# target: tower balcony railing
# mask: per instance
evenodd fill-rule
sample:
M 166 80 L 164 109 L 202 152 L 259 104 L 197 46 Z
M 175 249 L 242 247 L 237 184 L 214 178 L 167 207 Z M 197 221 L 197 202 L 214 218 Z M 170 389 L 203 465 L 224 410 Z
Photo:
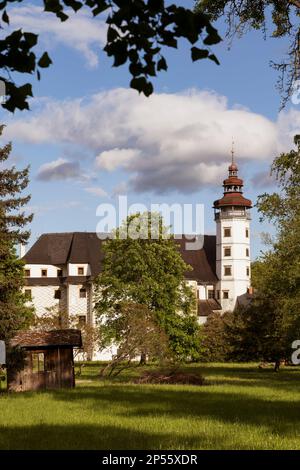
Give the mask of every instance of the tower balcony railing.
M 251 215 L 249 212 L 241 210 L 229 210 L 231 211 L 221 212 L 216 212 L 215 214 L 215 218 L 216 222 L 218 220 L 235 218 L 239 218 L 243 219 L 246 218 L 247 220 L 251 220 Z

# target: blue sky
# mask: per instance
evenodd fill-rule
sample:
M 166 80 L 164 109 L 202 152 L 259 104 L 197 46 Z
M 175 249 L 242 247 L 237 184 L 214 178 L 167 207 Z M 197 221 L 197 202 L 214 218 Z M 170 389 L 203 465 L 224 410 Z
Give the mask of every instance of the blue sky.
M 178 51 L 165 51 L 170 69 L 155 79 L 155 95 L 147 99 L 128 89 L 129 77 L 125 67 L 115 69 L 100 49 L 106 34 L 102 20 L 80 13 L 63 25 L 51 14 L 40 16 L 38 2 L 28 2 L 10 9 L 12 26 L 23 25 L 25 30 L 40 32 L 40 51 L 48 50 L 54 64 L 42 73 L 41 82 L 34 81 L 34 95 L 30 112 L 18 112 L 13 117 L 2 111 L 2 119 L 7 125 L 3 138 L 13 140 L 13 159 L 17 166 L 31 165 L 31 181 L 29 189 L 32 195 L 30 206 L 35 215 L 31 228 L 32 232 L 31 244 L 43 232 L 80 231 L 95 231 L 97 226 L 96 208 L 101 203 L 115 203 L 118 194 L 128 194 L 129 203 L 201 203 L 205 205 L 205 233 L 214 233 L 212 202 L 222 196 L 222 184 L 230 158 L 231 136 L 234 136 L 237 162 L 245 182 L 245 196 L 255 201 L 259 193 L 275 190 L 267 174 L 272 160 L 278 152 L 289 149 L 300 122 L 299 109 L 290 106 L 279 115 L 280 98 L 275 87 L 277 75 L 269 66 L 269 61 L 283 55 L 287 46 L 284 41 L 272 39 L 264 41 L 261 32 L 253 32 L 241 39 L 236 39 L 230 51 L 226 41 L 213 49 L 222 63 L 219 67 L 209 61 L 191 62 L 188 46 L 183 40 Z M 266 224 L 260 224 L 253 208 L 252 241 L 253 257 L 261 251 L 260 232 L 273 230 Z M 220 20 L 218 25 L 222 35 L 225 26 Z M 193 2 L 180 2 L 189 7 Z

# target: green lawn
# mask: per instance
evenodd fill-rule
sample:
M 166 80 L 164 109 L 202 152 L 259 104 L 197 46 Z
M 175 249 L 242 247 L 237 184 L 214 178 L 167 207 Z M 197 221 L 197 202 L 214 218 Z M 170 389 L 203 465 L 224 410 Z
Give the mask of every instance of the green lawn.
M 207 379 L 207 386 L 136 385 L 127 383 L 129 376 L 121 377 L 116 383 L 102 382 L 97 379 L 99 364 L 86 365 L 75 389 L 50 392 L 11 394 L 0 394 L 0 449 L 300 449 L 300 371 L 296 368 L 286 368 L 277 373 L 260 369 L 255 365 L 210 364 L 188 367 L 202 373 Z

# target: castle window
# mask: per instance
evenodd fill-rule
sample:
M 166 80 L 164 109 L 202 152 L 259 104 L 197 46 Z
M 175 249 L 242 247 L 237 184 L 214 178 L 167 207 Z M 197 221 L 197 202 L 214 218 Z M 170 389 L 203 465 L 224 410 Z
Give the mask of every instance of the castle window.
M 246 274 L 248 278 L 250 275 L 250 268 L 248 267 L 246 267 Z
M 245 231 L 246 238 L 249 238 L 249 230 L 247 227 Z
M 30 269 L 25 269 L 25 277 L 30 277 Z
M 232 267 L 230 266 L 224 266 L 224 276 L 231 276 L 232 274 Z
M 215 297 L 215 291 L 213 290 L 208 290 L 208 299 L 214 299 Z
M 32 293 L 31 289 L 25 289 L 24 293 L 25 295 L 26 300 L 31 301 L 32 299 Z
M 82 267 L 78 267 L 78 275 L 84 275 L 84 268 Z
M 54 298 L 57 299 L 61 299 L 61 291 L 60 289 L 56 289 L 54 293 Z
M 250 249 L 246 248 L 246 257 L 249 257 L 249 250 Z
M 81 288 L 79 292 L 79 297 L 81 298 L 85 298 L 87 297 L 87 293 L 85 288 Z
M 223 299 L 229 299 L 229 291 L 223 291 Z
M 231 228 L 229 227 L 225 228 L 224 229 L 224 237 L 231 237 Z
M 86 323 L 86 316 L 84 315 L 79 315 L 78 317 L 78 321 L 79 325 L 85 325 Z
M 217 298 L 219 301 L 220 297 L 220 290 L 217 290 Z
M 62 269 L 58 269 L 57 272 L 57 277 L 62 277 L 63 275 L 63 270 Z
M 226 257 L 230 257 L 231 255 L 231 247 L 225 247 L 224 250 L 224 256 Z
M 41 277 L 47 277 L 47 269 L 42 269 L 41 272 Z

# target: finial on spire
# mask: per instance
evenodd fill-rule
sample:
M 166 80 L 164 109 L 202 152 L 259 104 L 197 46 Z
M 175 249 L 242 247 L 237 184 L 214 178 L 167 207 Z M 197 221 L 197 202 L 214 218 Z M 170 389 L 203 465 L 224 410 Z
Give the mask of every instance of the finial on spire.
M 232 136 L 232 147 L 231 151 L 232 159 L 232 165 L 234 164 L 234 160 L 235 150 L 234 146 L 235 146 L 234 138 Z

